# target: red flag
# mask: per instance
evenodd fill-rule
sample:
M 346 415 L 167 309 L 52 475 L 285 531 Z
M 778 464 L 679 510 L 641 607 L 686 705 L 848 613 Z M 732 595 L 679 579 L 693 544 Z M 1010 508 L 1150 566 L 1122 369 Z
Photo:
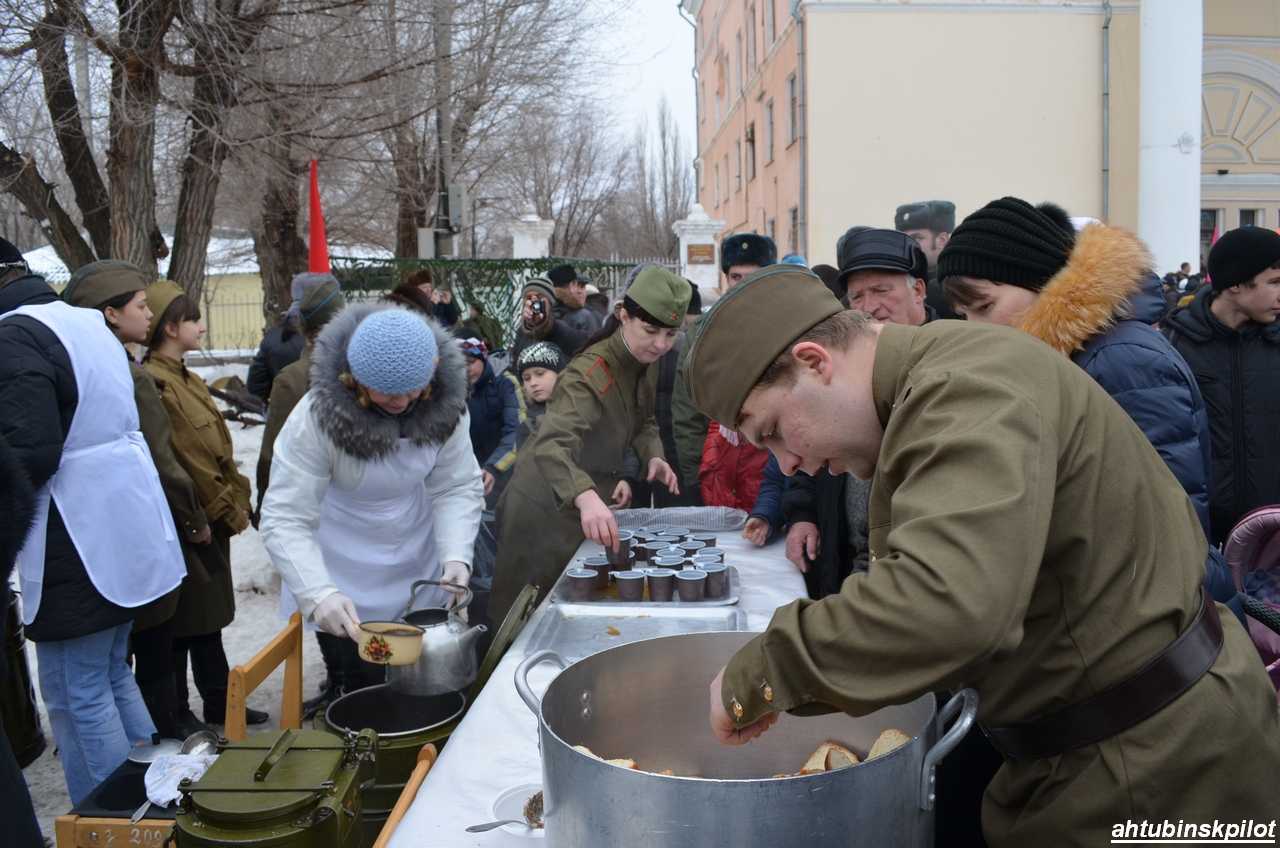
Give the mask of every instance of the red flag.
M 318 163 L 314 159 L 310 161 L 309 245 L 309 271 L 319 273 L 328 273 L 331 269 L 324 220 L 321 208 L 318 180 Z

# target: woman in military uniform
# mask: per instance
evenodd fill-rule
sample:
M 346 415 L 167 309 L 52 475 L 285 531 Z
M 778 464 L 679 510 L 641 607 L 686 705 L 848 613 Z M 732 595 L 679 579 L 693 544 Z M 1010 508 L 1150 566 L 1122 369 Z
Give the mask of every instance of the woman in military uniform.
M 642 266 L 637 272 L 616 312 L 562 373 L 537 432 L 519 454 L 511 480 L 499 503 L 499 543 L 490 610 L 493 621 L 500 622 L 519 591 L 527 584 L 537 584 L 541 601 L 585 537 L 608 547 L 617 546 L 617 526 L 606 497 L 617 507 L 627 507 L 632 495 L 621 471 L 628 446 L 636 452 L 648 480 L 656 480 L 678 494 L 677 478 L 665 458 L 654 415 L 657 370 L 648 368 L 672 347 L 693 291 L 687 281 L 659 266 Z
M 211 724 L 223 722 L 229 669 L 220 631 L 234 620 L 235 602 L 230 563 L 230 538 L 249 527 L 250 483 L 236 468 L 230 434 L 202 379 L 183 365 L 183 354 L 198 348 L 204 331 L 197 305 L 175 283 L 161 280 L 146 288 L 146 300 L 152 314 L 145 367 L 157 385 L 170 421 L 174 453 L 191 478 L 211 530 L 212 542 L 194 548 L 210 581 L 181 593 L 174 621 L 174 648 L 178 711 L 187 712 L 187 658 L 190 653 L 195 682 L 203 701 L 203 719 Z M 261 711 L 248 710 L 248 724 L 263 724 L 269 716 Z

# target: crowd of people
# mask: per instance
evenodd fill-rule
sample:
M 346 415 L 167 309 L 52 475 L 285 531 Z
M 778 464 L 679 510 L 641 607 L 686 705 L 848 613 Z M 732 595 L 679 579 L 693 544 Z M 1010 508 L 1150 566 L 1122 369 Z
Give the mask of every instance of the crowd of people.
M 281 613 L 298 610 L 319 644 L 327 675 L 308 711 L 384 677 L 355 650 L 361 621 L 395 618 L 419 579 L 439 582 L 416 603 L 448 606 L 473 589 L 472 618 L 499 624 L 527 584 L 544 597 L 582 540 L 617 546 L 619 507 L 714 506 L 742 510 L 749 544 L 777 544 L 803 576 L 809 599 L 789 606 L 711 684 L 711 727 L 729 744 L 765 733 L 783 709 L 865 711 L 927 693 L 977 688 L 982 722 L 939 772 L 940 844 L 1062 844 L 1072 829 L 1140 817 L 1275 818 L 1280 745 L 1275 692 L 1247 635 L 1240 591 L 1280 603 L 1275 585 L 1235 580 L 1220 551 L 1233 526 L 1252 509 L 1280 502 L 1280 450 L 1269 437 L 1280 421 L 1280 233 L 1248 227 L 1226 233 L 1210 250 L 1206 274 L 1156 275 L 1148 248 L 1131 232 L 1094 222 L 1080 228 L 1062 208 L 1004 196 L 956 223 L 954 205 L 934 200 L 900 207 L 892 229 L 854 225 L 835 244 L 836 264 L 811 267 L 754 232 L 722 239 L 718 299 L 706 312 L 699 288 L 661 265 L 636 266 L 611 301 L 569 263 L 523 282 L 515 336 L 477 303 L 467 310 L 423 268 L 377 302 L 350 303 L 332 274 L 298 274 L 289 311 L 265 336 L 247 385 L 267 406 L 254 501 L 232 454 L 230 435 L 204 381 L 183 363 L 205 332 L 196 300 L 124 262 L 99 261 L 78 269 L 60 296 L 0 240 L 0 467 L 6 479 L 5 568 L 17 566 L 27 637 L 36 644 L 40 684 L 73 805 L 80 802 L 142 742 L 186 735 L 223 719 L 228 668 L 221 633 L 236 613 L 229 539 L 253 524 L 283 582 Z M 0 796 L 21 835 L 37 837 L 20 771 L 0 750 Z M 188 661 L 204 714 L 189 708 Z

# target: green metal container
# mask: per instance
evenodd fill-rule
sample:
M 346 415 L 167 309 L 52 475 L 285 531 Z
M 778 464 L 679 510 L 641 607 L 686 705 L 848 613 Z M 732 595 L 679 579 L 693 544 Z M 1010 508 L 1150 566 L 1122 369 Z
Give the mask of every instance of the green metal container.
M 371 730 L 343 736 L 312 730 L 287 730 L 255 735 L 241 742 L 227 744 L 204 776 L 195 783 L 184 782 L 173 836 L 179 848 L 362 848 L 366 844 L 360 823 L 364 788 L 373 781 L 378 737 Z

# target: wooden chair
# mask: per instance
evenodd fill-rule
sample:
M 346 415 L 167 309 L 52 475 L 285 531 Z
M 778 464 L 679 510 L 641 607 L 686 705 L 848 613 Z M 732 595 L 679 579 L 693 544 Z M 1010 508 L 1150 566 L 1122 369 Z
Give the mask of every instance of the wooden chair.
M 387 848 L 394 832 L 415 799 L 418 791 L 438 756 L 436 747 L 429 742 L 420 749 L 416 765 L 372 848 Z
M 302 683 L 303 631 L 300 613 L 294 612 L 287 626 L 281 631 L 246 664 L 236 666 L 229 672 L 224 735 L 229 741 L 242 741 L 247 736 L 246 715 L 246 700 L 282 662 L 285 667 L 280 719 L 280 729 L 300 729 L 302 718 Z

